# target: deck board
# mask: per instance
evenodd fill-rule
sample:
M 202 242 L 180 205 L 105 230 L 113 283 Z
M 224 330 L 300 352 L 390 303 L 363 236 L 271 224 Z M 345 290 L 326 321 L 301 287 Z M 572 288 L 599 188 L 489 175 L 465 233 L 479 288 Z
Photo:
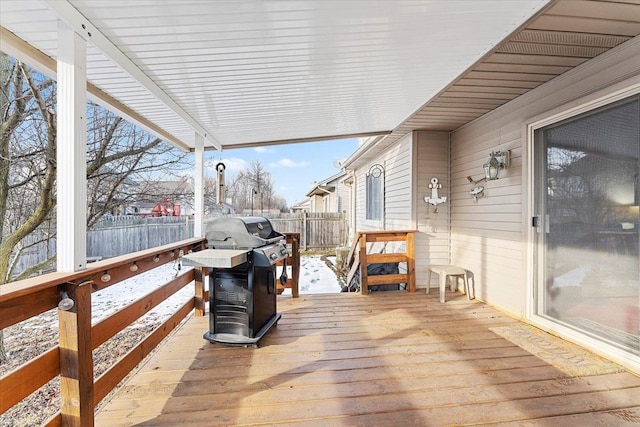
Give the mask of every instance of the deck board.
M 640 423 L 640 378 L 627 372 L 579 377 L 569 375 L 490 331 L 491 327 L 511 325 L 518 321 L 480 302 L 467 300 L 465 296 L 451 293 L 443 305 L 435 294 L 388 292 L 363 296 L 359 294 L 305 295 L 295 299 L 281 297 L 277 303 L 283 319 L 261 342 L 259 349 L 208 344 L 202 337 L 208 326 L 208 318 L 191 318 L 164 344 L 97 414 L 96 426 L 134 425 L 172 426 L 181 424 L 192 425 L 383 426 L 487 424 L 507 425 L 630 425 Z

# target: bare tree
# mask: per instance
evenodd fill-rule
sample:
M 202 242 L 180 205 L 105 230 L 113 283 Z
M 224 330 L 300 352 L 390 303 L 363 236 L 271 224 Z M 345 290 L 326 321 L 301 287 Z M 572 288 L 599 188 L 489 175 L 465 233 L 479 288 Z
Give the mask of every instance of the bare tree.
M 0 285 L 25 278 L 53 264 L 56 252 L 49 249 L 55 236 L 56 176 L 56 87 L 55 82 L 0 52 L 0 78 L 2 127 L 0 137 L 0 213 L 2 217 L 0 224 Z M 132 183 L 147 182 L 181 172 L 186 167 L 185 154 L 102 108 L 90 103 L 87 107 L 87 170 L 88 192 L 87 220 L 89 229 L 104 215 L 113 211 L 135 195 L 140 186 Z M 37 245 L 47 247 L 44 259 L 19 272 L 13 270 L 25 250 Z M 0 362 L 6 358 L 0 330 Z
M 88 218 L 89 229 L 106 214 L 111 213 L 135 199 L 145 195 L 158 195 L 156 181 L 185 180 L 181 175 L 190 166 L 186 161 L 186 154 L 180 152 L 170 145 L 138 128 L 134 125 L 95 104 L 89 104 L 87 143 Z
M 226 182 L 227 196 L 231 199 L 234 206 L 238 212 L 250 210 L 255 214 L 259 214 L 274 208 L 282 210 L 286 210 L 286 199 L 275 192 L 275 184 L 270 172 L 267 171 L 259 160 L 254 160 L 249 167 L 234 175 L 227 175 Z
M 2 54 L 3 98 L 2 109 L 2 133 L 0 137 L 0 211 L 2 215 L 2 229 L 0 247 L 0 285 L 11 281 L 11 266 L 15 264 L 15 257 L 20 255 L 24 238 L 46 223 L 55 206 L 56 141 L 55 94 L 52 81 L 34 76 L 29 68 L 17 61 L 11 62 L 6 55 Z

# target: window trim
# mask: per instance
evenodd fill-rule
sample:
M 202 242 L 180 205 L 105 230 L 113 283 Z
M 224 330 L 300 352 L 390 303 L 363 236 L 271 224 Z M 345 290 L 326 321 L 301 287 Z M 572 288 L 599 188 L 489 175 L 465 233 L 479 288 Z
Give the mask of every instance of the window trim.
M 385 170 L 382 164 L 376 163 L 371 166 L 365 175 L 365 220 L 372 223 L 383 223 L 385 214 Z M 371 200 L 370 193 L 375 190 L 378 192 L 379 202 L 375 206 L 369 203 L 374 203 L 374 200 Z M 370 189 L 371 181 L 373 179 L 379 180 L 379 189 Z M 377 213 L 376 217 L 372 217 L 373 213 Z M 375 209 L 376 212 L 371 212 Z

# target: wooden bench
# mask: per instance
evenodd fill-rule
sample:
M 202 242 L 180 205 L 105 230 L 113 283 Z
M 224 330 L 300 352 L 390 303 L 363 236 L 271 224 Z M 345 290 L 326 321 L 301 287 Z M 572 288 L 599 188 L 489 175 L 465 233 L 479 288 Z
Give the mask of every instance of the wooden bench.
M 402 283 L 406 283 L 408 292 L 415 292 L 416 288 L 415 279 L 415 250 L 414 235 L 417 230 L 380 230 L 376 231 L 357 232 L 346 260 L 349 272 L 347 276 L 347 286 L 349 287 L 357 272 L 360 272 L 360 288 L 362 294 L 368 294 L 370 285 L 378 285 Z M 386 274 L 368 275 L 368 265 L 385 263 L 406 263 L 406 274 Z M 367 243 L 384 243 L 405 241 L 405 251 L 398 253 L 367 253 Z
M 451 265 L 433 265 L 428 268 L 428 279 L 426 293 L 428 294 L 430 290 L 431 280 L 432 273 L 439 274 L 440 303 L 445 303 L 445 291 L 447 279 L 450 279 L 450 288 L 453 293 L 457 287 L 457 279 L 462 276 L 464 283 L 464 290 L 469 300 L 471 299 L 468 278 L 468 272 L 463 268 Z

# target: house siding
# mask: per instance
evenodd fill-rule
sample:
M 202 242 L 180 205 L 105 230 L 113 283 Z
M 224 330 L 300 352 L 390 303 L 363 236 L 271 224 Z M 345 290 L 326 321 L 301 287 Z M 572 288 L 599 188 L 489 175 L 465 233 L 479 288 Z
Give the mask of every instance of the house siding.
M 356 194 L 356 231 L 387 230 L 403 230 L 416 228 L 413 212 L 414 184 L 413 174 L 414 168 L 414 133 L 409 133 L 397 141 L 374 161 L 361 166 L 355 170 Z M 365 219 L 366 211 L 366 175 L 373 164 L 381 164 L 385 169 L 384 190 L 384 212 L 382 221 L 371 221 Z M 406 242 L 388 242 L 386 245 L 382 243 L 374 243 L 367 251 L 372 252 L 378 252 L 383 251 L 389 253 L 406 251 Z M 400 273 L 406 273 L 406 263 L 400 263 L 399 268 Z
M 390 147 L 373 162 L 358 167 L 356 171 L 356 231 L 381 230 L 406 229 L 412 228 L 412 178 L 413 134 L 409 133 L 400 139 Z M 370 221 L 365 219 L 366 211 L 366 175 L 372 165 L 381 164 L 385 169 L 384 192 L 385 207 L 383 221 Z
M 385 199 L 384 228 L 388 230 L 412 228 L 412 217 L 411 213 L 412 193 L 412 170 L 413 138 L 413 134 L 407 134 L 394 145 L 390 149 L 386 154 L 384 162 L 385 172 Z
M 418 288 L 427 286 L 428 266 L 436 264 L 449 264 L 450 253 L 449 214 L 449 205 L 448 201 L 437 206 L 437 212 L 434 206 L 424 202 L 424 196 L 431 196 L 429 185 L 431 178 L 437 177 L 442 187 L 439 191 L 439 197 L 445 196 L 450 198 L 449 166 L 449 133 L 416 131 L 414 135 L 416 156 L 415 211 L 415 227 L 418 231 L 415 236 L 416 267 L 416 283 Z M 437 286 L 437 275 L 432 280 L 431 286 Z
M 527 295 L 527 263 L 530 223 L 528 204 L 529 172 L 527 149 L 526 125 L 538 118 L 560 112 L 640 80 L 640 38 L 636 38 L 564 74 L 452 133 L 451 142 L 451 262 L 473 271 L 476 296 L 519 317 L 526 317 Z M 471 187 L 466 176 L 478 179 L 483 175 L 482 166 L 488 159 L 488 153 L 497 150 L 511 150 L 511 166 L 499 180 L 484 183 L 486 196 L 475 203 L 468 192 Z
M 336 184 L 337 208 L 337 212 L 345 213 L 345 218 L 349 218 L 351 209 L 350 202 L 350 194 L 351 190 L 350 187 L 344 184 L 343 180 L 338 181 Z

